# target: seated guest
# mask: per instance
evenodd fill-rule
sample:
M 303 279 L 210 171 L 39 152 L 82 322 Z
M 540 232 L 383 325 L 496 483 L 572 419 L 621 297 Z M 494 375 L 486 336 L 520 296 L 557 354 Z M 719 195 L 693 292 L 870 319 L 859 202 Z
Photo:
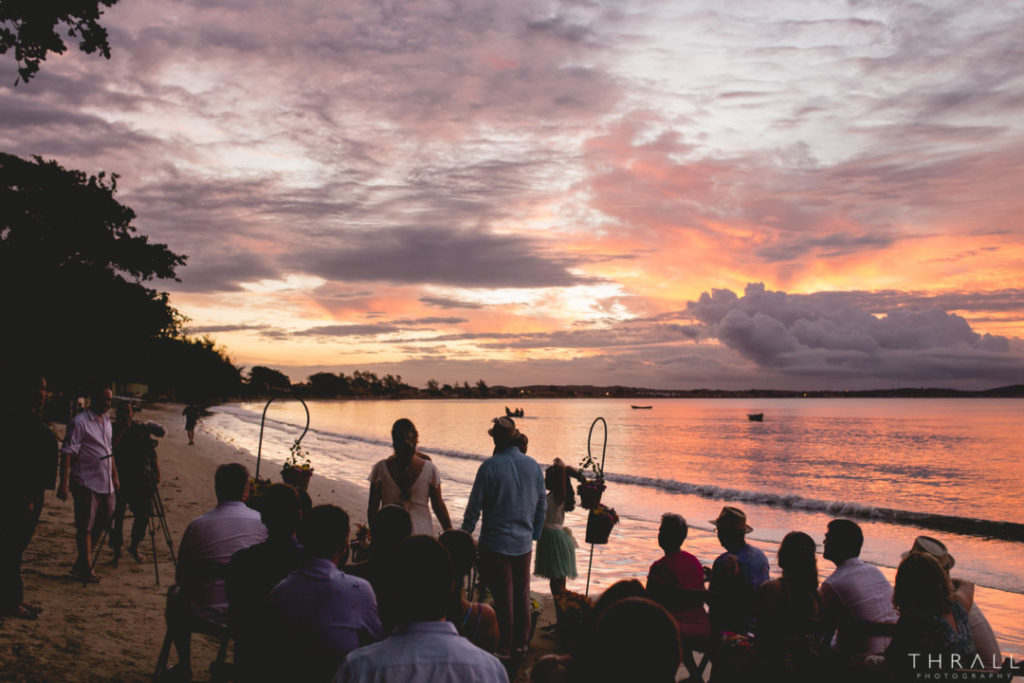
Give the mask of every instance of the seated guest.
M 215 473 L 215 489 L 218 503 L 217 507 L 192 521 L 185 530 L 179 548 L 176 581 L 181 590 L 173 597 L 169 597 L 167 613 L 168 629 L 173 635 L 179 658 L 179 674 L 190 675 L 190 633 L 195 630 L 207 630 L 211 627 L 226 627 L 228 623 L 228 604 L 225 581 L 227 564 L 236 551 L 267 539 L 267 530 L 256 511 L 245 505 L 249 490 L 249 472 L 242 464 L 232 463 L 220 466 Z
M 467 680 L 482 683 L 507 683 L 508 679 L 505 669 L 498 659 L 459 636 L 455 625 L 445 620 L 455 578 L 449 554 L 439 542 L 428 536 L 414 536 L 401 543 L 395 555 L 396 602 L 398 626 L 394 634 L 384 641 L 358 649 L 349 655 L 334 679 L 338 683 L 418 683 L 425 680 L 434 683 L 462 683 Z
M 305 681 L 309 682 L 328 681 L 349 652 L 363 645 L 379 640 L 382 634 L 375 596 L 370 584 L 364 579 L 346 574 L 339 569 L 348 553 L 349 517 L 342 509 L 332 505 L 321 505 L 313 508 L 300 527 L 299 539 L 310 559 L 306 566 L 291 573 L 270 591 L 268 617 L 273 625 L 272 635 L 277 653 L 288 653 L 278 660 L 283 668 L 274 673 L 274 680 Z
M 714 633 L 731 632 L 745 635 L 753 630 L 754 594 L 757 588 L 769 578 L 769 567 L 767 559 L 762 551 L 747 543 L 745 536 L 754 530 L 747 523 L 745 512 L 737 508 L 725 506 L 716 520 L 709 520 L 716 527 L 718 540 L 726 551 L 713 562 L 709 587 L 710 620 Z
M 497 617 L 492 607 L 488 604 L 468 601 L 465 596 L 465 586 L 475 560 L 476 546 L 472 536 L 465 531 L 452 529 L 443 533 L 439 540 L 451 556 L 455 581 L 455 586 L 446 616 L 447 620 L 455 625 L 460 635 L 466 638 L 485 651 L 492 652 L 496 649 L 499 635 Z
M 391 571 L 394 553 L 400 543 L 411 535 L 412 524 L 410 514 L 404 507 L 397 505 L 386 505 L 376 515 L 370 525 L 370 555 L 367 561 L 346 566 L 346 573 L 366 579 L 371 585 L 376 596 L 383 634 L 390 633 L 395 624 L 392 607 L 392 588 Z
M 301 517 L 299 495 L 293 487 L 285 484 L 273 484 L 261 497 L 261 518 L 269 533 L 267 541 L 238 551 L 232 557 L 227 570 L 227 590 L 231 628 L 235 641 L 235 660 L 238 679 L 244 681 L 259 680 L 261 656 L 271 644 L 266 642 L 265 606 L 270 590 L 290 573 L 304 564 L 306 554 L 294 536 Z
M 756 645 L 762 674 L 776 680 L 816 681 L 822 678 L 817 668 L 820 651 L 821 613 L 821 601 L 818 590 L 818 576 L 816 560 L 816 544 L 810 536 L 802 532 L 790 532 L 784 538 L 779 548 L 777 558 L 783 577 L 761 584 L 756 595 Z
M 674 683 L 680 660 L 679 636 L 675 620 L 663 607 L 648 599 L 640 597 L 632 597 L 613 603 L 598 620 L 594 636 L 585 644 L 580 656 L 574 657 L 570 667 L 570 680 L 591 683 L 619 683 L 625 681 L 643 681 L 647 683 Z
M 901 562 L 896 576 L 893 602 L 900 614 L 895 635 L 885 653 L 886 666 L 909 679 L 969 667 L 976 654 L 967 615 L 973 603 L 973 584 L 962 580 L 955 590 L 951 580 L 934 556 L 926 553 L 911 553 Z
M 679 628 L 684 662 L 691 677 L 701 677 L 691 651 L 695 648 L 705 651 L 711 632 L 710 621 L 703 605 L 706 595 L 703 579 L 703 569 L 698 558 L 680 549 L 688 533 L 687 521 L 680 515 L 666 512 L 662 517 L 657 543 L 666 555 L 651 565 L 647 581 L 647 593 L 650 598 L 665 607 L 675 619 Z
M 892 587 L 877 567 L 862 562 L 859 558 L 864 539 L 862 530 L 855 522 L 845 519 L 834 519 L 829 523 L 824 541 L 823 557 L 836 565 L 836 569 L 821 585 L 823 635 L 827 642 L 832 639 L 832 647 L 847 657 L 862 654 L 882 654 L 889 643 L 889 636 L 872 633 L 878 629 L 871 624 L 895 624 L 897 617 L 892 601 Z
M 999 644 L 995 637 L 992 627 L 975 601 L 968 612 L 968 621 L 973 635 L 975 648 L 987 668 L 998 669 L 1002 660 Z M 939 540 L 925 536 L 918 536 L 915 540 L 911 550 L 903 554 L 904 560 L 911 552 L 924 552 L 933 555 L 948 575 L 955 564 L 955 559 L 948 551 L 945 545 Z M 962 584 L 962 579 L 950 578 L 955 590 Z

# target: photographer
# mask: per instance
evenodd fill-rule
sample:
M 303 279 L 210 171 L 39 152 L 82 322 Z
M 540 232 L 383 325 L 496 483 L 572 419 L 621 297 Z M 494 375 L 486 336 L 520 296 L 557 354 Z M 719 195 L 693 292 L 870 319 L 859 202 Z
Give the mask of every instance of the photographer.
M 120 484 L 110 536 L 110 545 L 113 550 L 115 566 L 120 559 L 123 542 L 123 523 L 126 509 L 130 508 L 134 517 L 128 550 L 128 554 L 141 563 L 146 559 L 138 546 L 144 538 L 152 508 L 151 502 L 156 488 L 160 481 L 160 474 L 156 450 L 157 441 L 152 436 L 163 437 L 166 433 L 162 426 L 154 422 L 140 423 L 133 420 L 133 405 L 129 402 L 118 403 L 113 431 L 113 455 L 120 480 Z

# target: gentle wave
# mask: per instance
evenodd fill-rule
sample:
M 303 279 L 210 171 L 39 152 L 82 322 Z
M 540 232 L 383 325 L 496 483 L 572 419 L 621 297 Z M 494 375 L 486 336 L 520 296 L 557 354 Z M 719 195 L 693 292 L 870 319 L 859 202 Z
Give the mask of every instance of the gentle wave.
M 605 475 L 609 481 L 718 500 L 745 502 L 786 509 L 825 513 L 832 516 L 869 520 L 1024 543 L 1024 524 L 975 518 L 919 512 L 849 502 L 814 499 L 794 494 L 784 494 L 738 489 L 708 484 L 697 484 L 669 479 L 610 473 Z M 326 439 L 341 442 L 356 442 L 389 447 L 391 441 L 310 428 L 309 432 Z M 436 448 L 423 449 L 425 453 L 466 460 L 484 461 L 488 455 Z M 240 407 L 220 406 L 215 409 L 256 425 L 260 424 L 260 415 Z M 300 425 L 267 417 L 266 424 L 271 427 L 291 431 L 302 430 Z
M 606 477 L 609 481 L 660 489 L 668 492 L 695 495 L 712 499 L 748 502 L 772 507 L 826 513 L 832 516 L 878 521 L 1018 542 L 1024 542 L 1024 524 L 956 516 L 917 512 L 848 502 L 820 500 L 792 494 L 785 494 L 737 489 L 707 484 L 696 484 L 667 479 L 607 473 Z

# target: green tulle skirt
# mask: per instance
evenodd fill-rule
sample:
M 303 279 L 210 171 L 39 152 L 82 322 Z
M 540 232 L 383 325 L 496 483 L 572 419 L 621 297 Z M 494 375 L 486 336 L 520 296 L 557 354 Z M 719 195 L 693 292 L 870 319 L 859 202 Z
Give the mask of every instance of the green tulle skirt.
M 576 543 L 572 535 L 564 529 L 549 528 L 545 527 L 536 547 L 534 574 L 543 577 L 551 579 L 564 578 L 576 578 L 577 574 L 575 554 Z

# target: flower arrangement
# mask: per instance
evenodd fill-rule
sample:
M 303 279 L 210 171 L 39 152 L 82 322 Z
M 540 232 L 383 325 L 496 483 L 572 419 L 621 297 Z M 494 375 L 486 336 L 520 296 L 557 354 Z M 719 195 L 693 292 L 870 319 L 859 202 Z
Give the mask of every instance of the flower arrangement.
M 262 498 L 267 489 L 272 485 L 272 481 L 268 478 L 251 477 L 249 481 L 249 494 L 246 503 L 250 508 L 259 510 Z
M 606 544 L 613 528 L 619 521 L 619 517 L 614 509 L 604 505 L 598 504 L 590 510 L 588 517 L 586 535 L 586 542 L 593 544 Z
M 555 596 L 555 600 L 560 622 L 566 619 L 573 621 L 581 621 L 586 615 L 592 607 L 592 602 L 586 595 L 573 591 L 565 590 Z
M 286 483 L 302 489 L 306 489 L 313 472 L 313 469 L 308 455 L 300 445 L 300 441 L 298 438 L 290 448 L 290 454 L 284 463 L 281 472 L 282 479 Z
M 312 470 L 311 462 L 307 452 L 301 446 L 299 440 L 296 440 L 290 448 L 290 455 L 285 461 L 284 465 L 293 469 Z
M 360 523 L 356 525 L 356 530 L 354 538 L 351 544 L 352 560 L 355 562 L 360 562 L 369 558 L 371 539 L 370 529 L 367 525 Z
M 554 597 L 557 617 L 558 636 L 563 646 L 572 649 L 582 634 L 584 622 L 592 607 L 592 602 L 587 596 L 576 592 L 566 590 Z
M 600 504 L 591 510 L 590 515 L 595 517 L 606 518 L 612 526 L 616 525 L 619 521 L 619 517 L 614 509 L 602 504 Z
M 580 505 L 585 509 L 591 509 L 600 503 L 602 495 L 606 487 L 602 466 L 589 453 L 581 460 L 578 471 L 581 477 L 581 482 L 577 489 L 580 499 Z M 587 478 L 583 473 L 588 470 L 594 473 L 594 478 Z

